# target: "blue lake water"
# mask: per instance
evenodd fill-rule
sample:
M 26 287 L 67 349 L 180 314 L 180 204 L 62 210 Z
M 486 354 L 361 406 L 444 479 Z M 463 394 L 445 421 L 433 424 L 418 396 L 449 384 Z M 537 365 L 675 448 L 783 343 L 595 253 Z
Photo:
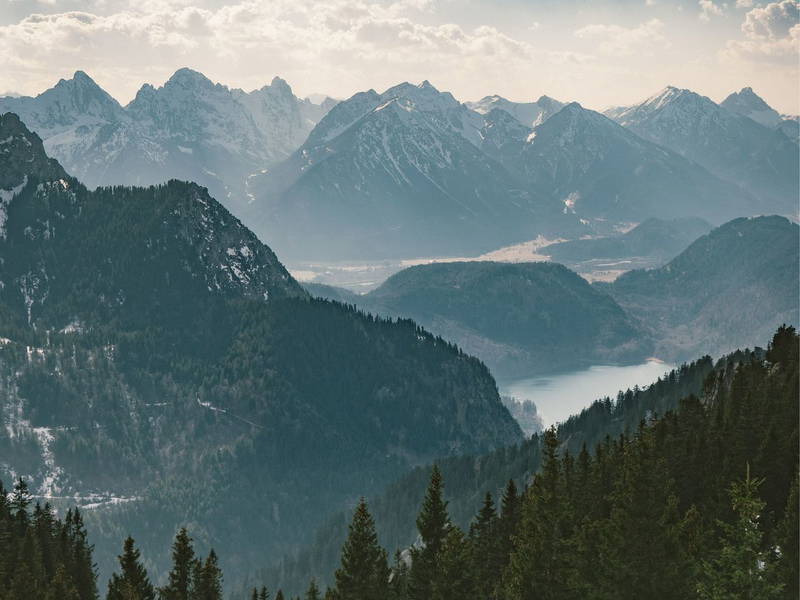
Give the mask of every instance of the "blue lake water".
M 642 364 L 627 366 L 595 366 L 579 371 L 514 380 L 500 385 L 500 394 L 534 402 L 545 427 L 565 420 L 570 416 L 578 413 L 597 399 L 607 396 L 614 398 L 619 390 L 626 390 L 636 385 L 643 387 L 655 382 L 657 378 L 672 370 L 675 366 L 656 360 L 650 360 Z

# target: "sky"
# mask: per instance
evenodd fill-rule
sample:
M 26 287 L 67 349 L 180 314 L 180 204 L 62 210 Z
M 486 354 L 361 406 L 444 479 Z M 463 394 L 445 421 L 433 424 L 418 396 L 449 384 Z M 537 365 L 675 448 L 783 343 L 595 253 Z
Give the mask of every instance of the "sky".
M 320 92 L 342 99 L 367 88 L 381 91 L 401 81 L 428 81 L 465 102 L 495 93 L 517 101 L 534 100 L 543 94 L 596 109 L 635 103 L 670 85 L 689 88 L 717 101 L 748 85 L 781 113 L 800 114 L 800 32 L 798 0 L 763 2 L 751 0 L 366 0 L 0 0 L 0 93 L 36 94 L 81 69 L 125 105 L 145 82 L 160 86 L 178 67 L 190 67 L 225 85 L 250 90 L 266 85 L 276 74 L 287 80 L 299 97 Z

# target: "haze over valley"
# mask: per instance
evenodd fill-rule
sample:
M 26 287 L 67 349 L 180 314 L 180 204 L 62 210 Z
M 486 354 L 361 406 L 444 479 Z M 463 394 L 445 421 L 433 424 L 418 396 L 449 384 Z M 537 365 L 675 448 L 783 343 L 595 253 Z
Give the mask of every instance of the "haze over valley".
M 223 3 L 113 0 L 94 4 L 14 0 L 0 18 L 0 132 L 0 600 L 498 600 L 798 598 L 798 369 L 800 350 L 800 72 L 800 5 L 797 0 L 558 3 L 470 2 L 470 12 L 438 1 Z

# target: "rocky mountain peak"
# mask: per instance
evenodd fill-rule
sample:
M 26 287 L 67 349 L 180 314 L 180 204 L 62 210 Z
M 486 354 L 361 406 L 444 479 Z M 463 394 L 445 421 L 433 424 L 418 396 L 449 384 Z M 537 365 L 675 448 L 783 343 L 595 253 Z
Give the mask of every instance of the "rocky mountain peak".
M 751 87 L 746 87 L 739 91 L 731 94 L 721 103 L 721 106 L 732 112 L 749 118 L 760 124 L 770 128 L 774 128 L 778 126 L 782 120 L 780 114 L 771 107 L 759 96 L 755 93 Z
M 205 88 L 214 87 L 213 82 L 201 73 L 187 67 L 184 67 L 177 70 L 165 83 L 165 87 L 172 86 L 179 86 L 185 88 Z
M 0 190 L 13 190 L 32 178 L 42 181 L 48 181 L 65 178 L 66 174 L 56 160 L 47 157 L 42 141 L 39 136 L 29 130 L 20 119 L 18 115 L 11 112 L 0 115 Z

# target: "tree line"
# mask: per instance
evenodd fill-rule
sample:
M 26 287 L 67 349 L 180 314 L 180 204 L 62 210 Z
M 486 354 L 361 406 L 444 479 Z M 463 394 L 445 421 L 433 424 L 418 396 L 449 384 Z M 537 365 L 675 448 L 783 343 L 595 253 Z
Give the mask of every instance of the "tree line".
M 759 353 L 743 354 L 730 368 L 710 375 L 703 398 L 691 395 L 662 417 L 641 422 L 635 433 L 608 437 L 590 453 L 585 444 L 575 456 L 552 428 L 542 435 L 543 466 L 521 493 L 510 480 L 498 505 L 489 493 L 465 532 L 450 519 L 441 472 L 434 465 L 417 520 L 418 541 L 407 550 L 396 553 L 392 565 L 382 547 L 365 499 L 356 507 L 340 557 L 340 566 L 324 596 L 313 579 L 305 596 L 309 600 L 505 600 L 638 599 L 643 598 L 716 600 L 725 598 L 772 599 L 798 598 L 798 337 L 792 327 L 780 328 L 764 357 Z
M 498 501 L 488 492 L 470 525 L 463 530 L 450 519 L 441 471 L 434 465 L 417 519 L 418 540 L 389 559 L 364 498 L 356 506 L 341 553 L 339 567 L 325 590 L 312 578 L 302 600 L 508 600 L 637 599 L 644 598 L 716 600 L 726 598 L 770 599 L 797 598 L 798 591 L 798 359 L 800 340 L 792 327 L 782 327 L 764 353 L 740 354 L 738 362 L 709 375 L 702 398 L 691 395 L 681 401 L 678 409 L 640 423 L 636 431 L 603 440 L 590 452 L 585 443 L 576 455 L 552 428 L 541 437 L 542 467 L 522 490 L 511 479 Z M 99 600 L 91 545 L 79 509 L 69 510 L 61 520 L 48 505 L 34 504 L 26 483 L 19 479 L 10 495 L 0 486 L 0 600 L 44 599 Z M 215 551 L 198 556 L 186 529 L 181 529 L 173 540 L 171 569 L 160 587 L 152 583 L 133 539 L 127 538 L 104 597 L 108 600 L 222 600 L 223 576 Z M 284 592 L 262 586 L 251 589 L 249 600 L 284 600 Z

